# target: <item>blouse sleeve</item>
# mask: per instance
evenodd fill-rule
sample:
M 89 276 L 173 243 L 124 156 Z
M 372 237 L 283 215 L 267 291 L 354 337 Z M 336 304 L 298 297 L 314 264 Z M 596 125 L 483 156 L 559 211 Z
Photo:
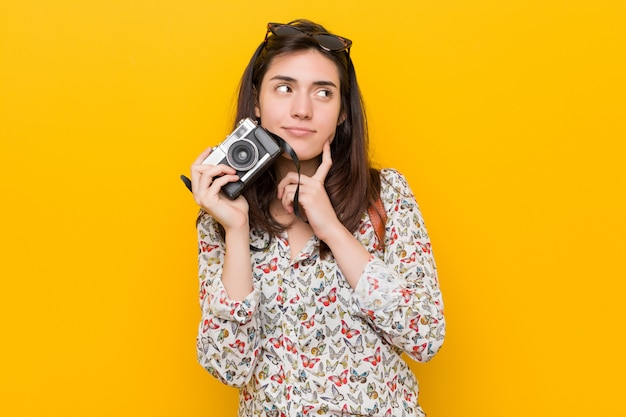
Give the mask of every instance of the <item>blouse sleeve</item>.
M 437 273 L 430 242 L 421 213 L 414 196 L 404 177 L 395 170 L 383 170 L 381 198 L 388 214 L 388 220 L 386 224 L 386 244 L 383 259 L 373 255 L 366 267 L 353 293 L 351 306 L 353 314 L 360 316 L 371 324 L 387 342 L 403 350 L 416 361 L 425 362 L 431 359 L 441 348 L 445 334 L 445 324 L 442 295 L 439 286 Z
M 199 249 L 199 273 L 201 317 L 197 339 L 197 351 L 199 363 L 215 377 L 227 385 L 238 387 L 245 385 L 251 377 L 260 348 L 260 321 L 257 312 L 259 297 L 259 290 L 255 288 L 243 301 L 236 301 L 229 299 L 222 283 L 221 277 L 225 248 L 217 230 L 217 222 L 205 213 L 201 212 L 197 226 Z

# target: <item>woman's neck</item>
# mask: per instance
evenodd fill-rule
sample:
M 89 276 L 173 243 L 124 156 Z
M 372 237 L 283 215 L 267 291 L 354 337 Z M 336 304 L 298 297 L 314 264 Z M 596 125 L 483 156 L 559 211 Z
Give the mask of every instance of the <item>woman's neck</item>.
M 275 164 L 279 178 L 282 178 L 290 172 L 297 172 L 297 168 L 293 161 L 289 157 L 283 156 L 276 160 Z M 320 158 L 310 159 L 312 160 L 303 161 L 299 161 L 300 167 L 300 174 L 308 176 L 313 176 L 317 170 L 321 162 Z

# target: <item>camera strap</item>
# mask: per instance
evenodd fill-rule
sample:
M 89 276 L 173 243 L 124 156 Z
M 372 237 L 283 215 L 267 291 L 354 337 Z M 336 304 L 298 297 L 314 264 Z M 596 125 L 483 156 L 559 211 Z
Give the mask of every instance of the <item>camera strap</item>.
M 270 134 L 276 141 L 279 144 L 280 148 L 290 156 L 296 168 L 298 177 L 298 181 L 296 189 L 294 196 L 293 204 L 294 212 L 295 216 L 306 222 L 307 222 L 302 216 L 299 208 L 298 195 L 299 197 L 300 175 L 300 163 L 297 155 L 291 146 L 283 139 L 279 136 L 270 132 Z

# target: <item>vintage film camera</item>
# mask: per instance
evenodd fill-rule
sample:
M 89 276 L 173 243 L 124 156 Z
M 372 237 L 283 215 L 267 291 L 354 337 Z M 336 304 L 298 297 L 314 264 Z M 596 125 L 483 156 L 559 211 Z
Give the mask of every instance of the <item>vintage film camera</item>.
M 214 148 L 212 152 L 202 163 L 215 165 L 220 164 L 225 164 L 235 168 L 240 179 L 236 182 L 232 182 L 223 186 L 222 190 L 228 198 L 233 199 L 237 198 L 258 176 L 264 172 L 283 151 L 279 144 L 280 138 L 256 124 L 253 120 L 247 118 L 240 121 L 235 129 L 224 141 Z

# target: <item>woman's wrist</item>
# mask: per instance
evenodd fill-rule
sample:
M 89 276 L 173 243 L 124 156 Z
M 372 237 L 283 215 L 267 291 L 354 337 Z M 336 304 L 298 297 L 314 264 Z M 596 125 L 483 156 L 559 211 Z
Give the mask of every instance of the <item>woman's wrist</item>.
M 344 276 L 351 286 L 355 288 L 362 273 L 370 259 L 370 255 L 366 248 L 344 227 L 343 227 L 327 240 L 325 242 L 329 247 L 336 261 Z
M 226 248 L 226 253 L 231 257 L 243 258 L 244 257 L 249 257 L 250 243 L 250 229 L 248 225 L 246 225 L 236 228 L 225 229 L 225 235 L 224 240 Z
M 224 229 L 226 233 L 229 233 L 235 235 L 244 235 L 249 234 L 250 229 L 249 224 L 250 223 L 246 222 L 238 225 L 231 225 L 227 227 L 225 225 Z
M 250 262 L 250 248 L 249 225 L 238 228 L 232 228 L 226 231 L 225 242 L 225 256 L 222 274 L 222 281 L 227 293 L 232 300 L 242 300 L 253 290 L 252 279 L 252 268 Z

